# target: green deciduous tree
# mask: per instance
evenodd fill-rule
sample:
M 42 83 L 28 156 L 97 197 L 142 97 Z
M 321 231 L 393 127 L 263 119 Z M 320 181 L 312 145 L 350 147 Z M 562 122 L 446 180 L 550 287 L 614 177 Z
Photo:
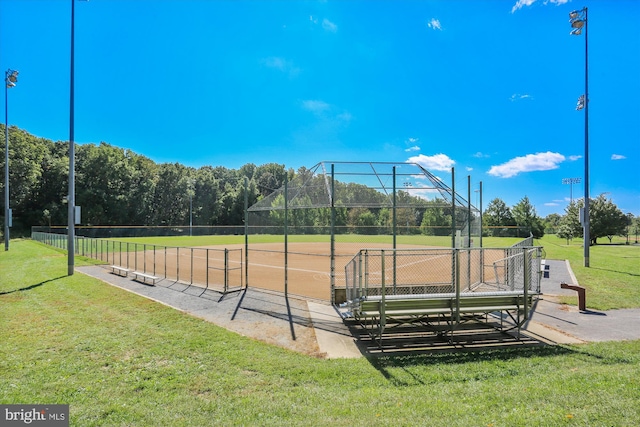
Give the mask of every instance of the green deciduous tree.
M 513 234 L 508 227 L 512 227 L 516 225 L 516 223 L 510 208 L 506 204 L 504 201 L 499 198 L 494 198 L 489 204 L 483 215 L 483 226 L 489 228 L 488 234 L 492 236 L 509 236 Z
M 541 238 L 544 234 L 544 227 L 542 221 L 538 216 L 534 207 L 530 202 L 527 196 L 525 196 L 513 207 L 512 212 L 516 225 L 522 229 L 528 230 L 536 238 Z

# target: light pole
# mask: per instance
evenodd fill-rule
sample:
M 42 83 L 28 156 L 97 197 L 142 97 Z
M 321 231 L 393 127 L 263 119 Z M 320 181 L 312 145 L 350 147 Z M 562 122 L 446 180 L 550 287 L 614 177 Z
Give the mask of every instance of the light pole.
M 581 35 L 584 29 L 585 41 L 585 91 L 578 101 L 577 110 L 585 109 L 585 121 L 585 147 L 584 196 L 583 227 L 584 245 L 584 266 L 589 267 L 590 228 L 589 209 L 590 200 L 589 195 L 589 158 L 588 135 L 588 108 L 589 104 L 588 87 L 588 33 L 587 28 L 588 24 L 587 11 L 587 6 L 582 9 L 570 12 L 571 35 Z
M 9 240 L 10 236 L 9 231 L 11 216 L 11 210 L 9 206 L 9 143 L 8 120 L 8 89 L 16 86 L 17 78 L 19 71 L 8 69 L 5 74 L 5 152 L 5 204 L 4 227 L 5 252 L 9 250 Z
M 577 184 L 581 182 L 581 178 L 563 178 L 562 180 L 562 184 L 566 184 L 570 185 L 570 199 L 571 205 L 573 202 L 572 189 L 572 185 L 575 184 Z
M 67 241 L 68 259 L 68 275 L 74 275 L 75 235 L 75 221 L 76 223 L 75 213 L 76 209 L 75 204 L 75 153 L 74 130 L 74 67 L 74 52 L 75 12 L 75 0 L 71 0 L 71 16 L 70 69 L 70 117 L 69 122 L 70 128 L 69 135 L 69 157 L 68 212 L 68 237 Z
M 75 163 L 74 130 L 74 40 L 75 0 L 71 0 L 71 38 L 70 45 L 71 49 L 70 54 L 70 108 L 69 131 L 69 162 L 68 197 L 68 237 L 67 241 L 68 259 L 68 276 L 74 275 L 75 235 Z

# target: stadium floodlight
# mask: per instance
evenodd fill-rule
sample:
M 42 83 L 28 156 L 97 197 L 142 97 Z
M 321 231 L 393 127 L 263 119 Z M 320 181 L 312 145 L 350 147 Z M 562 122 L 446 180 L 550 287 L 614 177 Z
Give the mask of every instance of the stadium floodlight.
M 584 148 L 585 152 L 584 177 L 584 211 L 582 225 L 583 225 L 584 251 L 584 266 L 589 267 L 590 262 L 589 258 L 590 232 L 589 206 L 590 202 L 589 195 L 589 151 L 588 128 L 588 108 L 589 104 L 588 87 L 588 20 L 587 16 L 588 12 L 587 6 L 580 10 L 575 10 L 569 13 L 571 28 L 570 35 L 581 35 L 584 29 L 585 43 L 585 90 L 583 95 L 579 98 L 576 110 L 584 110 L 585 117 Z
M 573 184 L 577 184 L 581 182 L 581 178 L 577 177 L 579 178 L 563 178 L 562 180 L 562 184 L 565 185 L 570 185 L 570 199 L 572 205 L 573 203 L 572 188 Z
M 9 144 L 8 121 L 8 89 L 16 86 L 18 79 L 17 77 L 19 73 L 17 70 L 8 69 L 5 74 L 5 84 L 6 82 L 5 91 L 5 202 L 4 225 L 5 252 L 9 250 L 9 239 L 10 237 L 9 230 L 11 218 L 11 212 L 9 202 Z

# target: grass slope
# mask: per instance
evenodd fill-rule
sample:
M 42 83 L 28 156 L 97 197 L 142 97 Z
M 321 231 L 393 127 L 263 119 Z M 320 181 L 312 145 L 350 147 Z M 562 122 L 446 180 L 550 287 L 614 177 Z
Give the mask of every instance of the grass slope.
M 0 403 L 70 403 L 71 425 L 94 426 L 193 426 L 216 425 L 307 426 L 327 425 L 430 426 L 635 425 L 640 417 L 640 389 L 636 384 L 640 373 L 640 341 L 583 345 L 508 349 L 350 360 L 319 360 L 253 341 L 78 273 L 66 277 L 66 255 L 31 241 L 14 241 L 9 252 L 0 252 Z
M 539 240 L 535 243 L 543 246 L 549 259 L 569 260 L 572 269 L 579 283 L 587 289 L 586 297 L 588 307 L 592 309 L 605 310 L 623 308 L 640 308 L 640 246 L 620 244 L 601 244 L 590 247 L 590 268 L 584 267 L 583 248 L 581 240 L 576 239 L 568 244 L 566 240 L 551 235 Z M 575 305 L 577 304 L 577 297 L 567 297 L 562 301 Z

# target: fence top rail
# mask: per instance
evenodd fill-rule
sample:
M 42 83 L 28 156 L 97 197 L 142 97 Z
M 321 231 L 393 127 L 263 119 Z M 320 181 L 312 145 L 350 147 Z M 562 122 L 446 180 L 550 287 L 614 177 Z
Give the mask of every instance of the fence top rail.
M 542 249 L 542 246 L 521 246 L 519 247 L 498 247 L 452 248 L 435 247 L 415 248 L 370 248 L 360 249 L 359 253 L 367 253 L 369 254 L 377 252 L 390 252 L 401 253 L 408 252 L 406 253 L 415 252 L 439 252 L 450 253 L 456 251 L 502 251 L 506 250 L 513 251 L 517 251 L 521 253 L 525 250 Z
M 433 299 L 448 299 L 457 297 L 456 293 L 430 293 L 426 294 L 391 295 L 385 295 L 384 300 L 407 300 L 414 299 L 412 300 Z M 494 291 L 492 292 L 460 292 L 460 298 L 498 297 L 507 296 L 525 296 L 525 291 Z M 380 301 L 384 298 L 380 295 L 375 295 L 373 296 L 364 296 L 359 299 L 363 301 Z M 529 291 L 528 290 L 527 295 L 533 295 L 537 293 Z

